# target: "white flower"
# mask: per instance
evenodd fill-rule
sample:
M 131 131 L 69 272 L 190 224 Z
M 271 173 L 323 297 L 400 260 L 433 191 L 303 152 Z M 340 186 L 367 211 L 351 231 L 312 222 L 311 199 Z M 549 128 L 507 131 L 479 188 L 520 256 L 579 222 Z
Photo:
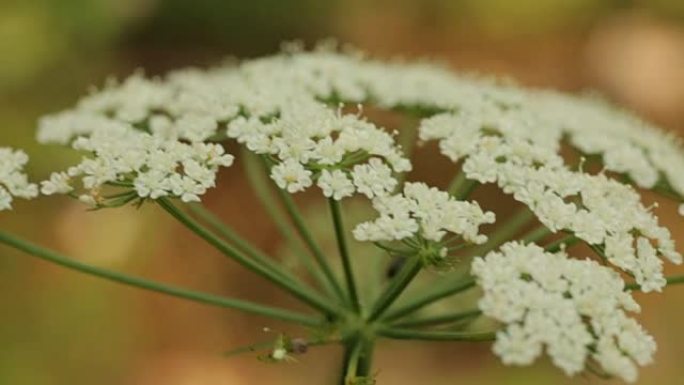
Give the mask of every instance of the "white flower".
M 654 341 L 636 321 L 627 316 L 626 311 L 639 311 L 639 306 L 624 289 L 624 283 L 617 273 L 590 260 L 572 260 L 563 253 L 550 254 L 538 246 L 510 242 L 501 247 L 500 252 L 491 252 L 483 258 L 479 257 L 472 262 L 472 271 L 485 294 L 478 304 L 484 314 L 506 324 L 505 328 L 498 333 L 493 349 L 506 365 L 530 365 L 545 351 L 550 356 L 553 363 L 570 376 L 585 370 L 587 360 L 595 359 L 607 373 L 618 376 L 629 383 L 637 380 L 637 366 L 649 365 L 656 348 Z
M 204 141 L 216 133 L 218 125 L 215 119 L 209 116 L 202 116 L 191 114 L 182 117 L 175 122 L 176 129 L 180 136 L 193 142 L 200 142 Z
M 74 190 L 70 183 L 72 178 L 65 172 L 56 172 L 51 174 L 50 179 L 45 181 L 41 182 L 41 193 L 45 195 L 61 194 L 65 194 Z
M 291 193 L 302 191 L 313 184 L 311 178 L 312 172 L 306 169 L 300 163 L 293 159 L 289 159 L 271 168 L 271 177 L 281 189 L 285 189 Z
M 11 209 L 14 196 L 26 199 L 30 199 L 38 196 L 38 186 L 28 182 L 28 178 L 22 171 L 29 159 L 27 155 L 22 151 L 9 148 L 0 148 L 0 211 Z
M 346 115 L 331 109 L 317 101 L 293 97 L 279 106 L 278 117 L 266 119 L 239 117 L 228 124 L 227 135 L 246 145 L 249 150 L 259 154 L 269 154 L 277 158 L 279 163 L 294 161 L 300 164 L 307 170 L 336 169 L 347 171 L 354 170 L 352 177 L 359 191 L 370 197 L 390 191 L 397 184 L 391 172 L 404 172 L 411 169 L 411 164 L 402 154 L 393 137 L 375 125 L 362 119 L 359 115 Z
M 462 236 L 466 241 L 477 244 L 485 242 L 487 237 L 479 233 L 479 225 L 495 222 L 494 214 L 490 212 L 483 212 L 477 203 L 458 201 L 450 197 L 448 193 L 429 187 L 423 183 L 405 183 L 403 195 L 379 196 L 373 200 L 373 206 L 380 215 L 376 220 L 358 225 L 354 231 L 355 238 L 360 241 L 394 241 L 418 235 L 430 241 L 439 242 L 448 232 Z
M 232 166 L 233 157 L 225 152 L 219 144 L 197 142 L 190 144 L 173 139 L 168 139 L 142 132 L 130 127 L 121 126 L 117 129 L 95 131 L 89 136 L 78 137 L 72 144 L 72 148 L 90 153 L 77 165 L 72 167 L 66 172 L 53 173 L 48 181 L 42 183 L 43 194 L 71 193 L 75 188 L 72 181 L 80 179 L 87 193 L 79 195 L 81 200 L 91 206 L 107 205 L 108 199 L 107 189 L 127 189 L 134 192 L 138 198 L 157 199 L 161 197 L 177 197 L 184 201 L 198 201 L 207 189 L 215 186 L 216 175 L 220 167 Z M 124 196 L 127 200 L 125 192 L 111 196 Z
M 353 182 L 359 192 L 372 199 L 377 196 L 385 196 L 393 190 L 397 183 L 396 179 L 392 178 L 392 170 L 378 158 L 371 158 L 367 164 L 362 164 L 354 166 L 352 174 Z
M 327 170 L 323 170 L 317 181 L 317 185 L 321 188 L 325 197 L 332 198 L 336 200 L 341 200 L 342 198 L 351 196 L 356 190 L 353 184 L 346 174 L 346 173 L 340 170 L 334 170 L 331 172 Z

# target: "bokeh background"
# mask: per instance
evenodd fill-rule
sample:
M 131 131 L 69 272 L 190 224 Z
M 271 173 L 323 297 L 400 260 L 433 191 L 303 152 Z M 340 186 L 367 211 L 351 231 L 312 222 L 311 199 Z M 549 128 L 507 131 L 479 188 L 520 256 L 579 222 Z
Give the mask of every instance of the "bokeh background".
M 684 0 L 671 0 L 235 0 L 1 0 L 0 5 L 0 144 L 25 148 L 32 157 L 31 175 L 38 179 L 74 160 L 74 155 L 58 148 L 37 146 L 32 139 L 37 118 L 70 106 L 90 87 L 102 84 L 108 75 L 124 76 L 141 67 L 151 76 L 181 66 L 204 66 L 218 63 L 227 56 L 248 57 L 275 52 L 283 40 L 298 39 L 311 43 L 330 36 L 380 56 L 431 56 L 446 60 L 456 69 L 511 77 L 522 84 L 575 91 L 591 88 L 667 128 L 684 134 Z M 265 337 L 261 327 L 285 328 L 279 324 L 114 285 L 54 267 L 0 247 L 0 385 L 130 385 L 331 384 L 337 374 L 340 351 L 325 347 L 300 358 L 298 364 L 270 365 L 258 361 L 254 354 L 229 358 L 221 356 L 228 349 Z M 296 307 L 263 282 L 228 263 L 152 206 L 90 213 L 71 201 L 54 198 L 16 204 L 16 211 L 0 214 L 0 226 L 87 262 L 193 288 Z M 503 367 L 485 346 L 462 344 L 432 345 L 388 342 L 379 346 L 377 364 L 380 384 L 596 384 L 605 382 L 590 375 L 567 379 L 545 361 L 525 369 Z M 645 312 L 640 318 L 660 343 L 655 364 L 643 370 L 639 384 L 681 384 L 684 377 L 684 309 L 684 288 L 671 288 L 666 295 L 640 296 Z M 259 209 L 238 168 L 221 176 L 221 186 L 208 196 L 207 205 L 270 253 L 280 253 L 280 237 Z M 675 214 L 675 205 L 664 202 L 658 211 L 683 243 L 684 231 Z M 321 212 L 314 202 L 303 201 L 309 212 Z

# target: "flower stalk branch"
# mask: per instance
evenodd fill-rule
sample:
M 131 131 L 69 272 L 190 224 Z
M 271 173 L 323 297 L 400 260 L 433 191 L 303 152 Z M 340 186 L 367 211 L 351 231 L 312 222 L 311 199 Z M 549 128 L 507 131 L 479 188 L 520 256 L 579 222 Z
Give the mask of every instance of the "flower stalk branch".
M 318 327 L 323 325 L 322 320 L 316 316 L 309 316 L 288 310 L 262 305 L 248 301 L 233 299 L 185 289 L 152 281 L 97 267 L 79 262 L 50 250 L 43 248 L 0 231 L 0 242 L 8 246 L 44 260 L 76 271 L 122 284 L 200 303 L 221 307 L 234 309 L 275 319 L 297 323 L 305 326 Z

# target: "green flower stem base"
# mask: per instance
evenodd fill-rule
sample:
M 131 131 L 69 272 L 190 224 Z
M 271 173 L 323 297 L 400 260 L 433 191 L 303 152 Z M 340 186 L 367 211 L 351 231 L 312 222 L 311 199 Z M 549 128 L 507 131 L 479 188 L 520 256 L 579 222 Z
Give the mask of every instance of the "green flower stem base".
M 327 300 L 309 289 L 298 283 L 285 278 L 259 263 L 223 241 L 217 236 L 180 210 L 175 207 L 168 199 L 160 198 L 157 202 L 164 209 L 175 218 L 189 229 L 225 255 L 230 258 L 236 261 L 249 270 L 269 280 L 297 298 L 330 316 L 339 317 L 345 317 L 347 312 L 338 305 Z

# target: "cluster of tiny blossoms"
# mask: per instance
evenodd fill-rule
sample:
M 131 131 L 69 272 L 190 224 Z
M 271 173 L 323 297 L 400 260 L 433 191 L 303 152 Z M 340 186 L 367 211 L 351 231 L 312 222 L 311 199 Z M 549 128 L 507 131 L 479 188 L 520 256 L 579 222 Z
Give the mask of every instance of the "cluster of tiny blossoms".
M 493 212 L 484 212 L 476 202 L 459 201 L 451 197 L 448 193 L 422 183 L 406 183 L 402 194 L 376 197 L 373 201 L 373 206 L 380 215 L 377 219 L 359 224 L 353 231 L 355 238 L 360 241 L 398 241 L 408 238 L 416 237 L 433 242 L 441 242 L 448 232 L 459 236 L 469 243 L 480 244 L 486 242 L 487 237 L 479 232 L 479 227 L 484 224 L 494 223 L 495 217 Z
M 28 156 L 22 151 L 4 147 L 0 149 L 0 211 L 11 209 L 14 197 L 29 199 L 36 197 L 38 193 L 38 189 L 36 185 L 28 182 L 28 177 L 21 171 L 28 161 Z
M 463 160 L 462 170 L 468 178 L 483 183 L 497 183 L 501 189 L 529 207 L 546 227 L 555 232 L 566 231 L 592 245 L 614 265 L 634 276 L 644 292 L 659 290 L 667 284 L 664 278 L 661 257 L 678 264 L 682 262 L 682 256 L 675 250 L 674 242 L 668 229 L 659 225 L 655 215 L 641 204 L 639 194 L 631 187 L 608 177 L 605 173 L 594 175 L 581 171 L 573 171 L 565 165 L 562 157 L 557 154 L 553 146 L 540 144 L 539 139 L 533 140 L 519 134 L 510 134 L 508 125 L 499 130 L 497 125 L 483 126 L 482 121 L 471 125 L 469 120 L 458 114 L 440 114 L 422 122 L 421 135 L 424 140 L 439 139 L 442 152 L 455 161 Z
M 539 246 L 511 242 L 504 245 L 499 252 L 492 252 L 483 258 L 477 257 L 472 264 L 472 270 L 484 292 L 479 305 L 484 314 L 505 324 L 506 328 L 497 333 L 494 352 L 501 357 L 504 363 L 514 365 L 529 365 L 539 357 L 545 349 L 555 365 L 570 375 L 582 372 L 592 359 L 608 374 L 618 376 L 629 383 L 637 380 L 637 365 L 642 366 L 651 363 L 656 346 L 654 341 L 635 320 L 627 316 L 626 311 L 637 312 L 641 309 L 625 289 L 623 281 L 616 272 L 590 260 L 569 259 L 563 251 L 555 254 L 546 252 Z
M 193 143 L 185 143 L 174 140 L 166 140 L 156 136 L 122 126 L 114 129 L 95 131 L 88 137 L 80 137 L 73 142 L 72 148 L 93 154 L 84 158 L 79 164 L 70 168 L 66 171 L 53 173 L 48 181 L 41 182 L 41 192 L 45 195 L 75 193 L 74 179 L 80 179 L 84 192 L 77 196 L 80 200 L 94 207 L 119 205 L 141 199 L 155 199 L 169 196 L 179 198 L 185 202 L 198 201 L 208 188 L 214 187 L 218 168 L 231 166 L 234 157 L 224 153 L 223 147 L 217 144 L 197 142 Z M 104 190 L 110 188 L 125 190 L 108 196 Z
M 279 187 L 293 193 L 303 190 L 312 185 L 315 180 L 325 196 L 338 200 L 358 192 L 370 198 L 387 195 L 398 185 L 392 173 L 410 171 L 412 165 L 402 154 L 391 135 L 357 115 L 343 114 L 315 101 L 308 102 L 298 101 L 282 108 L 277 116 L 269 120 L 256 117 L 238 118 L 230 122 L 227 133 L 255 153 L 266 156 L 275 163 L 271 171 L 271 177 Z
M 198 200 L 206 189 L 214 185 L 217 170 L 233 161 L 216 142 L 231 137 L 264 159 L 277 186 L 293 194 L 316 184 L 325 196 L 338 200 L 358 193 L 372 199 L 378 219 L 358 225 L 353 233 L 358 240 L 385 242 L 418 240 L 447 246 L 455 237 L 476 244 L 487 240 L 478 227 L 494 220 L 494 214 L 481 210 L 476 203 L 456 201 L 446 193 L 417 182 L 399 186 L 395 174 L 410 171 L 411 165 L 392 135 L 359 114 L 345 114 L 339 104 L 371 104 L 381 108 L 412 113 L 423 119 L 419 127 L 421 141 L 438 140 L 441 152 L 461 165 L 467 179 L 496 184 L 506 193 L 528 206 L 549 230 L 569 232 L 589 244 L 609 262 L 634 276 L 643 291 L 660 290 L 664 285 L 662 258 L 678 263 L 682 260 L 670 235 L 630 185 L 662 191 L 684 202 L 684 152 L 679 141 L 624 111 L 620 111 L 595 98 L 567 96 L 548 91 L 530 90 L 490 80 L 456 76 L 447 69 L 431 63 L 382 62 L 365 58 L 362 54 L 322 49 L 311 52 L 289 51 L 270 57 L 225 65 L 209 70 L 187 69 L 149 80 L 138 73 L 120 83 L 114 82 L 82 99 L 75 108 L 41 119 L 38 136 L 40 142 L 68 145 L 91 153 L 78 166 L 54 175 L 42 184 L 42 193 L 69 193 L 95 205 L 115 205 L 138 199 L 172 196 L 188 201 Z M 572 375 L 586 367 L 588 359 L 600 364 L 604 371 L 632 381 L 636 376 L 636 366 L 648 363 L 654 350 L 653 342 L 625 312 L 639 309 L 623 289 L 623 282 L 615 272 L 593 262 L 568 259 L 565 254 L 549 254 L 534 246 L 509 243 L 501 251 L 475 260 L 473 270 L 486 294 L 480 305 L 486 314 L 509 325 L 499 336 L 494 350 L 508 363 L 529 364 L 546 348 L 556 364 Z M 600 159 L 606 172 L 593 175 L 566 165 L 559 152 L 567 144 L 584 156 Z M 85 193 L 75 193 L 74 179 L 79 178 Z M 110 188 L 124 189 L 123 193 L 105 195 Z M 12 190 L 2 172 L 0 182 Z M 6 200 L 0 187 L 0 208 Z
M 384 108 L 423 111 L 456 112 L 464 133 L 472 134 L 484 127 L 492 127 L 508 136 L 529 139 L 548 149 L 557 150 L 564 137 L 582 153 L 600 156 L 607 170 L 624 174 L 641 187 L 665 186 L 684 197 L 684 154 L 678 141 L 626 112 L 619 111 L 594 98 L 579 98 L 546 91 L 528 90 L 484 79 L 460 77 L 433 63 L 384 62 L 366 59 L 361 53 L 341 54 L 328 48 L 310 52 L 290 51 L 270 57 L 226 65 L 206 71 L 192 69 L 173 72 L 163 79 L 147 79 L 138 73 L 121 83 L 111 82 L 105 88 L 82 99 L 74 109 L 41 120 L 38 136 L 42 142 L 68 143 L 76 136 L 88 135 L 102 127 L 123 123 L 161 137 L 201 142 L 224 134 L 230 125 L 231 134 L 263 153 L 277 153 L 283 165 L 276 174 L 286 189 L 298 191 L 308 185 L 307 170 L 315 180 L 321 170 L 312 168 L 298 159 L 305 171 L 295 165 L 298 155 L 280 154 L 282 144 L 293 138 L 288 132 L 310 135 L 290 144 L 304 147 L 306 154 L 319 141 L 342 129 L 301 130 L 287 126 L 286 120 L 292 121 L 291 111 L 304 115 L 316 110 L 315 101 L 325 102 L 333 110 L 338 100 L 348 103 L 372 103 Z M 329 164 L 324 190 L 335 196 L 331 185 L 339 185 L 337 197 L 346 196 L 352 190 L 340 173 L 333 173 L 331 169 L 347 169 Z M 467 137 L 452 139 L 442 145 L 444 152 L 454 158 L 470 144 Z M 398 160 L 396 152 L 384 149 L 381 157 L 398 173 L 408 168 L 407 162 Z M 370 125 L 361 119 L 337 117 L 338 123 L 348 126 Z M 314 121 L 335 119 L 314 111 Z M 245 126 L 260 131 L 252 137 L 241 131 Z M 368 146 L 375 148 L 386 144 L 375 143 Z M 320 146 L 329 145 L 326 139 Z M 384 159 L 385 154 L 395 159 Z M 286 182 L 293 176 L 294 183 Z

